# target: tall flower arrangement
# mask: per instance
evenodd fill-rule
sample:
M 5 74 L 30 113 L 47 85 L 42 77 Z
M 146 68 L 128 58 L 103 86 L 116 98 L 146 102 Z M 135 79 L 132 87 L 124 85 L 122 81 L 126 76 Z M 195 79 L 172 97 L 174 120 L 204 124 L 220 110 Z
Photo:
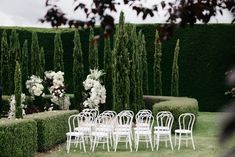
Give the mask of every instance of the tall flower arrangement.
M 15 95 L 11 95 L 10 100 L 9 98 L 10 105 L 10 109 L 8 113 L 8 118 L 10 118 L 10 119 L 15 117 L 16 111 L 16 102 Z M 24 93 L 22 93 L 21 96 L 21 101 L 22 115 L 23 117 L 25 114 L 25 110 L 27 107 L 28 106 L 24 104 L 25 100 L 26 97 Z
M 106 90 L 104 86 L 101 83 L 100 77 L 104 75 L 104 72 L 102 70 L 94 69 L 95 70 L 90 70 L 90 74 L 88 75 L 86 79 L 83 83 L 85 90 L 89 92 L 89 96 L 83 103 L 84 107 L 94 108 L 98 109 L 100 104 L 104 104 L 106 99 Z
M 69 97 L 65 95 L 64 77 L 64 72 L 58 71 L 59 72 L 50 71 L 46 71 L 45 74 L 45 81 L 48 87 L 48 89 L 51 95 L 51 101 L 56 104 L 62 109 L 69 109 L 70 104 Z

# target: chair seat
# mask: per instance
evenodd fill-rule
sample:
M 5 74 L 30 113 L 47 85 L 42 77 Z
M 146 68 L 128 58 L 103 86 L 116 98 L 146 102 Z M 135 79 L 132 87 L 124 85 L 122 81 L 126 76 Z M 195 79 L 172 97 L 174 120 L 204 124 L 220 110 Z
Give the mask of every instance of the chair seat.
M 175 133 L 181 133 L 188 134 L 193 132 L 190 130 L 181 129 L 177 129 L 176 128 Z
M 147 135 L 151 134 L 151 131 L 149 130 L 135 130 L 134 134 L 135 133 L 136 134 Z
M 84 133 L 80 132 L 68 132 L 67 131 L 66 136 L 84 136 Z
M 117 135 L 126 136 L 130 135 L 130 132 L 126 131 L 116 131 L 112 133 L 114 134 L 112 135 Z
M 89 132 L 91 131 L 91 128 L 89 127 L 78 127 L 74 129 L 76 131 Z
M 154 130 L 169 130 L 169 128 L 168 127 L 160 126 L 156 126 L 155 125 Z
M 167 135 L 172 133 L 169 131 L 163 130 L 159 130 L 161 131 L 154 131 L 155 136 L 156 134 L 163 135 Z
M 103 137 L 108 137 L 110 135 L 106 132 L 94 131 L 96 132 L 92 132 L 91 136 L 92 134 L 92 136 Z

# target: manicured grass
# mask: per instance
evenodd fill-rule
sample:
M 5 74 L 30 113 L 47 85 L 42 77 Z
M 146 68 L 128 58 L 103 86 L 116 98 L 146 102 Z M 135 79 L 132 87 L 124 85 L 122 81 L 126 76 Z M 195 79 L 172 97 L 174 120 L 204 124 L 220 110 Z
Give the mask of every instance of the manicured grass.
M 198 118 L 197 124 L 194 130 L 194 138 L 196 149 L 197 150 L 193 150 L 189 140 L 189 146 L 187 149 L 184 142 L 182 143 L 180 151 L 176 149 L 172 151 L 169 146 L 166 149 L 164 142 L 162 142 L 158 151 L 154 149 L 153 153 L 149 148 L 147 149 L 144 143 L 140 145 L 138 152 L 126 150 L 124 144 L 119 144 L 118 147 L 117 152 L 107 152 L 107 149 L 103 150 L 101 145 L 96 149 L 94 153 L 90 152 L 88 145 L 86 148 L 88 153 L 85 153 L 78 148 L 71 147 L 70 153 L 68 155 L 65 150 L 65 145 L 60 145 L 52 151 L 42 154 L 37 154 L 37 157 L 78 157 L 76 156 L 85 157 L 150 157 L 154 156 L 165 157 L 215 157 L 220 155 L 221 150 L 218 144 L 217 134 L 218 132 L 218 124 L 221 113 L 200 112 Z M 174 143 L 174 137 L 173 140 Z

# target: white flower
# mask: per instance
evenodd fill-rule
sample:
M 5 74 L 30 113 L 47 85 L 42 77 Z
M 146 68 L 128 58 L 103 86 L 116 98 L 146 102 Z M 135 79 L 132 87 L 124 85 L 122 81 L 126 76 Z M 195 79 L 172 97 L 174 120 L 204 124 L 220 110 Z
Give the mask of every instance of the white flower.
M 15 99 L 15 95 L 11 95 L 10 100 L 9 98 L 10 104 L 10 109 L 8 113 L 8 118 L 13 118 L 15 115 L 15 110 L 16 110 L 15 106 L 16 102 Z M 24 93 L 22 93 L 21 96 L 21 101 L 22 113 L 23 117 L 25 114 L 25 112 L 24 108 L 28 108 L 26 107 L 28 106 L 24 105 L 25 99 L 26 97 Z

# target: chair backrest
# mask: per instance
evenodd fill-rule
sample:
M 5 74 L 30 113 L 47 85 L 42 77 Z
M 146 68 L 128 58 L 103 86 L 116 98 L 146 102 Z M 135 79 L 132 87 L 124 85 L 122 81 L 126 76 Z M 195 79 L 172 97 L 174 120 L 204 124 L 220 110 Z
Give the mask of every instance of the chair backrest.
M 195 115 L 192 113 L 184 113 L 180 115 L 179 118 L 179 129 L 190 130 L 192 131 L 194 125 L 195 119 Z
M 86 108 L 88 109 L 83 109 L 82 113 L 83 112 L 87 112 L 92 113 L 93 117 L 95 118 L 99 115 L 99 111 L 95 109 L 90 109 Z
M 117 114 L 119 115 L 123 115 L 121 114 L 127 115 L 131 115 L 133 117 L 134 116 L 134 112 L 130 110 L 124 110 L 119 113 Z
M 73 132 L 75 128 L 80 126 L 85 121 L 86 117 L 84 115 L 80 114 L 75 114 L 77 115 L 72 115 L 68 118 L 69 132 Z
M 110 118 L 115 118 L 117 115 L 118 114 L 114 111 L 111 110 L 107 110 L 103 112 L 100 114 L 104 114 L 110 116 Z
M 120 112 L 117 116 L 116 120 L 117 118 L 117 123 L 118 125 L 122 125 L 129 126 L 131 129 L 133 118 L 133 114 L 130 112 Z
M 142 109 L 144 110 L 139 110 L 137 114 L 136 113 L 135 118 L 136 120 L 139 119 L 139 116 L 144 115 L 152 115 L 152 111 L 147 109 Z
M 138 117 L 137 115 L 136 124 L 137 129 L 143 127 L 141 128 L 145 127 L 144 128 L 148 127 L 149 130 L 152 130 L 152 127 L 154 122 L 154 118 L 152 114 L 140 114 Z
M 157 126 L 161 128 L 162 126 L 162 128 L 166 127 L 170 130 L 171 130 L 174 120 L 174 118 L 171 112 L 167 111 L 161 111 L 163 112 L 159 112 L 156 116 Z

